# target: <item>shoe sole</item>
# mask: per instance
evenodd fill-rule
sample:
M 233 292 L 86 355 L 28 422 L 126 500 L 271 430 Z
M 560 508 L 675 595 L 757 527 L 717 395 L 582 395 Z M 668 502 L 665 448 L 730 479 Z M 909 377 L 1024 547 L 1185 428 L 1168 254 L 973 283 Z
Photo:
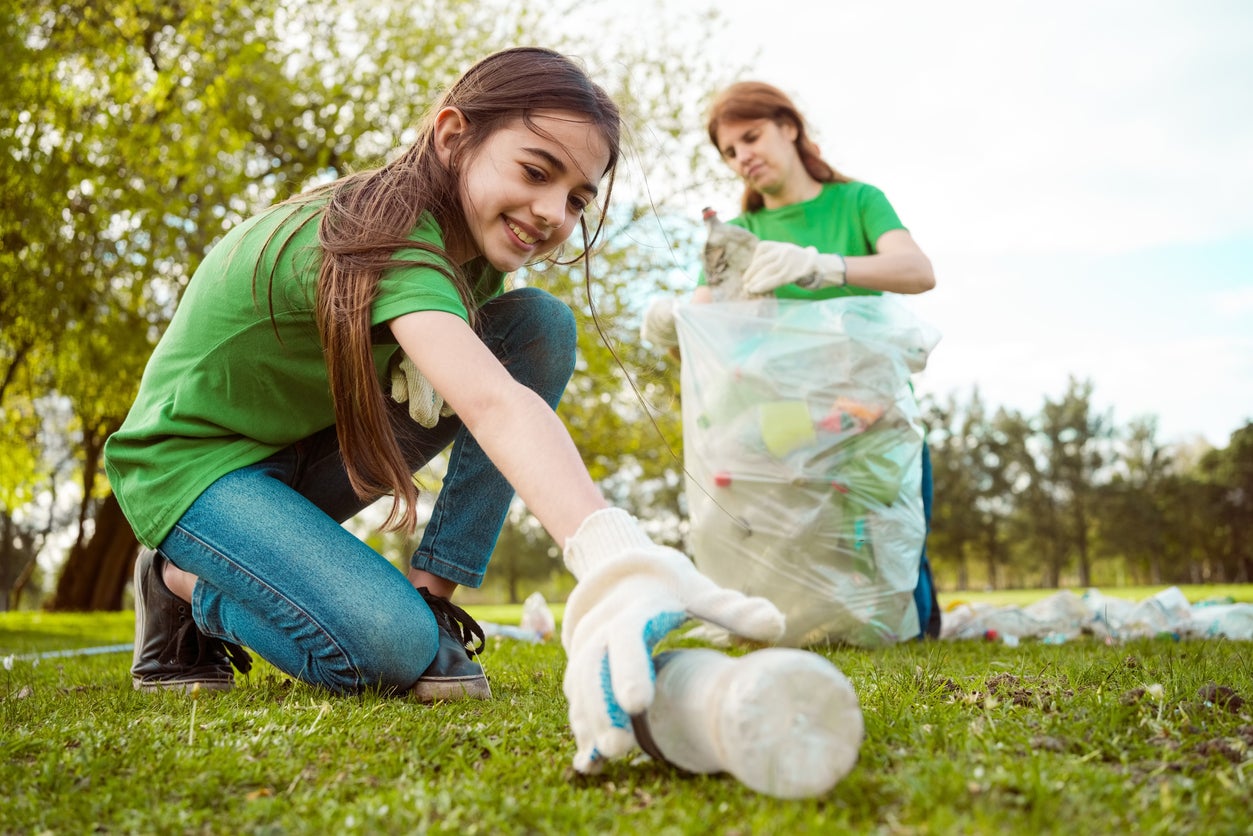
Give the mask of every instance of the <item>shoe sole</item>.
M 234 686 L 234 681 L 214 680 L 160 681 L 144 680 L 140 678 L 133 678 L 133 690 L 149 693 L 168 691 L 190 694 L 196 691 L 205 691 L 224 692 L 232 690 Z
M 138 665 L 142 649 L 141 644 L 141 639 L 145 634 L 145 617 L 146 607 L 138 605 L 140 597 L 143 593 L 142 581 L 145 562 L 151 563 L 152 558 L 145 559 L 145 555 L 142 551 L 135 561 L 133 573 L 133 591 L 136 601 L 135 611 L 136 615 L 135 640 L 132 665 L 132 669 Z M 139 680 L 135 679 L 135 686 L 139 689 Z
M 440 701 L 456 701 L 470 699 L 488 700 L 492 698 L 490 685 L 485 676 L 458 679 L 433 677 L 420 679 L 411 690 L 411 696 L 419 702 L 428 703 Z

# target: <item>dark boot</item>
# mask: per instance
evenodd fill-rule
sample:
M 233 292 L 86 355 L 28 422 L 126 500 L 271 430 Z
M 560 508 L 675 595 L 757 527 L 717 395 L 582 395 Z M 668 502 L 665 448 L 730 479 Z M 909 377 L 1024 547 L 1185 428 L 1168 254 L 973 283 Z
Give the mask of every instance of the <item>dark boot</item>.
M 164 557 L 152 549 L 143 549 L 136 560 L 134 574 L 136 626 L 132 674 L 134 688 L 142 691 L 176 690 L 188 692 L 197 686 L 202 690 L 226 691 L 234 687 L 232 664 L 245 674 L 251 669 L 251 656 L 238 645 L 205 636 L 196 626 L 191 615 L 191 606 L 171 593 L 163 579 Z
M 420 702 L 433 702 L 438 700 L 491 699 L 490 686 L 481 664 L 472 658 L 481 652 L 485 641 L 484 631 L 470 615 L 447 599 L 433 594 L 425 586 L 418 589 L 435 615 L 439 632 L 439 647 L 434 660 L 412 688 L 411 694 Z

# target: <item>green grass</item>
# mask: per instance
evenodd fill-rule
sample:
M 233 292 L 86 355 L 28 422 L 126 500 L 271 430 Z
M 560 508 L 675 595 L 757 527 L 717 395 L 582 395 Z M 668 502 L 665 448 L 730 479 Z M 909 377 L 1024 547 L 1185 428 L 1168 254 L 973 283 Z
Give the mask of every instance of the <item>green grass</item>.
M 488 703 L 426 705 L 375 695 L 335 697 L 291 681 L 262 662 L 232 693 L 191 697 L 139 694 L 129 687 L 129 653 L 11 661 L 0 673 L 0 828 L 3 833 L 642 833 L 794 834 L 799 833 L 1250 833 L 1249 799 L 1253 782 L 1253 650 L 1248 642 L 1145 640 L 1115 646 L 1085 639 L 1059 646 L 1027 642 L 1016 648 L 982 641 L 911 643 L 880 650 L 824 649 L 857 686 L 868 732 L 856 769 L 822 799 L 782 801 L 753 793 L 726 776 L 682 776 L 650 761 L 613 763 L 600 777 L 580 777 L 568 768 L 573 752 L 561 687 L 564 655 L 558 645 L 491 639 L 485 660 L 496 697 Z M 0 613 L 0 655 L 129 642 L 134 618 L 128 614 L 61 615 Z M 516 623 L 516 609 L 470 608 L 479 618 Z

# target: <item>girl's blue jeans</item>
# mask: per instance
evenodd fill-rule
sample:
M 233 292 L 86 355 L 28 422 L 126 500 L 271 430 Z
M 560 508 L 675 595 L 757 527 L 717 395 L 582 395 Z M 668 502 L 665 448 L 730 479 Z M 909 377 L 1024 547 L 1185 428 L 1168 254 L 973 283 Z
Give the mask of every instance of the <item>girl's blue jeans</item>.
M 203 633 L 248 647 L 289 675 L 339 693 L 367 688 L 408 689 L 433 661 L 439 641 L 435 619 L 418 591 L 395 566 L 340 525 L 367 505 L 350 488 L 333 425 L 259 462 L 221 477 L 198 497 L 158 549 L 178 567 L 198 576 L 192 599 L 193 618 Z M 452 443 L 447 472 L 412 565 L 462 585 L 479 586 L 515 492 L 454 415 L 427 429 L 408 418 L 407 405 L 393 404 L 402 420 L 401 445 L 414 472 Z M 575 368 L 575 319 L 566 304 L 536 288 L 520 288 L 489 301 L 480 309 L 479 336 L 518 381 L 536 391 L 555 409 Z

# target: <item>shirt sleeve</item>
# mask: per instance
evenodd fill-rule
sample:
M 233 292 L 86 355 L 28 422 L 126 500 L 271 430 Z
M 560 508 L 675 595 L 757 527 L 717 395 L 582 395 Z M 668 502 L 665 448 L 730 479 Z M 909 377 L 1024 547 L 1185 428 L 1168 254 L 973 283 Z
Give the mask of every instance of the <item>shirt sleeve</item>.
M 905 229 L 896 212 L 882 191 L 876 187 L 866 184 L 862 187 L 859 197 L 859 208 L 867 238 L 867 242 L 872 252 L 877 252 L 876 242 L 884 233 L 898 229 Z

